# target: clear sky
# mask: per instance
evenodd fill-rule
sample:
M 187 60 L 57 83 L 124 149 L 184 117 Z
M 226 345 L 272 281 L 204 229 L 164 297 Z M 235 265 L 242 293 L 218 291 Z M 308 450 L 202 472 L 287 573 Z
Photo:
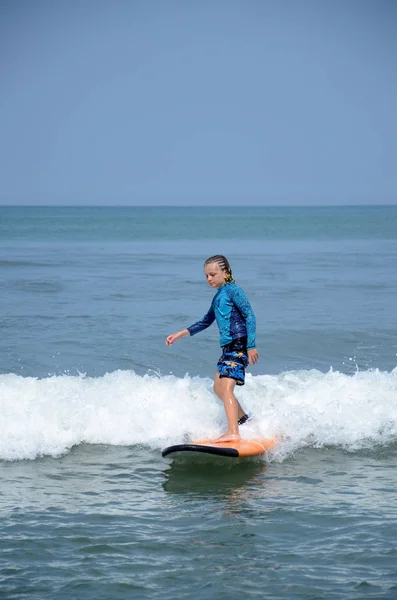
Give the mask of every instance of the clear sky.
M 235 204 L 397 204 L 397 4 L 396 0 L 41 0 L 0 0 L 0 204 Z

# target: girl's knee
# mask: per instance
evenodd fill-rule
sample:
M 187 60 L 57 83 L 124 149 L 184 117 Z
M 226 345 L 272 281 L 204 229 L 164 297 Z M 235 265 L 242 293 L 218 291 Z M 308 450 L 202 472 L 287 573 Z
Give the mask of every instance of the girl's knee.
M 221 399 L 222 399 L 222 395 L 220 385 L 216 383 L 214 383 L 213 388 L 214 393 Z
M 218 398 L 222 400 L 223 393 L 222 388 L 221 381 L 218 379 L 217 379 L 214 381 L 213 388 L 214 393 L 218 396 Z

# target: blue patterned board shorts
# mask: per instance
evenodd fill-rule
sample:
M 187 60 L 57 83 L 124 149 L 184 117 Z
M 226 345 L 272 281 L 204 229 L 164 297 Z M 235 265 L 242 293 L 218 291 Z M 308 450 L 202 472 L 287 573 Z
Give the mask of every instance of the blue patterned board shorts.
M 247 337 L 243 337 L 232 341 L 231 343 L 222 348 L 223 353 L 219 360 L 218 359 L 217 368 L 221 378 L 230 378 L 236 380 L 236 384 L 240 386 L 244 385 L 245 381 L 245 370 L 248 364 L 247 347 Z

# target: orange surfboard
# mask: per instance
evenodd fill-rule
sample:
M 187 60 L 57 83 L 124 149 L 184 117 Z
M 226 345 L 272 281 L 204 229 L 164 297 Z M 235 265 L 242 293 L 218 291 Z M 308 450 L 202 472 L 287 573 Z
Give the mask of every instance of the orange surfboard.
M 203 453 L 237 458 L 244 457 L 252 457 L 261 455 L 275 447 L 276 440 L 270 439 L 253 438 L 249 440 L 245 439 L 240 439 L 239 441 L 225 442 L 218 442 L 211 440 L 206 440 L 196 441 L 189 444 L 181 444 L 167 447 L 162 452 L 163 457 L 172 454 L 182 452 L 190 452 Z

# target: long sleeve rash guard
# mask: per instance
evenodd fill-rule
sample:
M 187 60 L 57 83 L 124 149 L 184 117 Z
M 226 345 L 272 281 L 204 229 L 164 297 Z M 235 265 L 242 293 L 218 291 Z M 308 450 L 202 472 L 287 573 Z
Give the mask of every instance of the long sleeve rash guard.
M 255 334 L 256 336 L 256 319 L 252 308 L 243 290 L 232 281 L 222 286 L 218 291 L 214 297 L 209 310 L 205 316 L 199 321 L 187 328 L 191 336 L 209 327 L 216 319 L 220 334 L 220 343 L 221 347 L 228 345 L 234 340 L 243 337 L 247 337 L 247 350 L 252 349 L 256 347 Z

